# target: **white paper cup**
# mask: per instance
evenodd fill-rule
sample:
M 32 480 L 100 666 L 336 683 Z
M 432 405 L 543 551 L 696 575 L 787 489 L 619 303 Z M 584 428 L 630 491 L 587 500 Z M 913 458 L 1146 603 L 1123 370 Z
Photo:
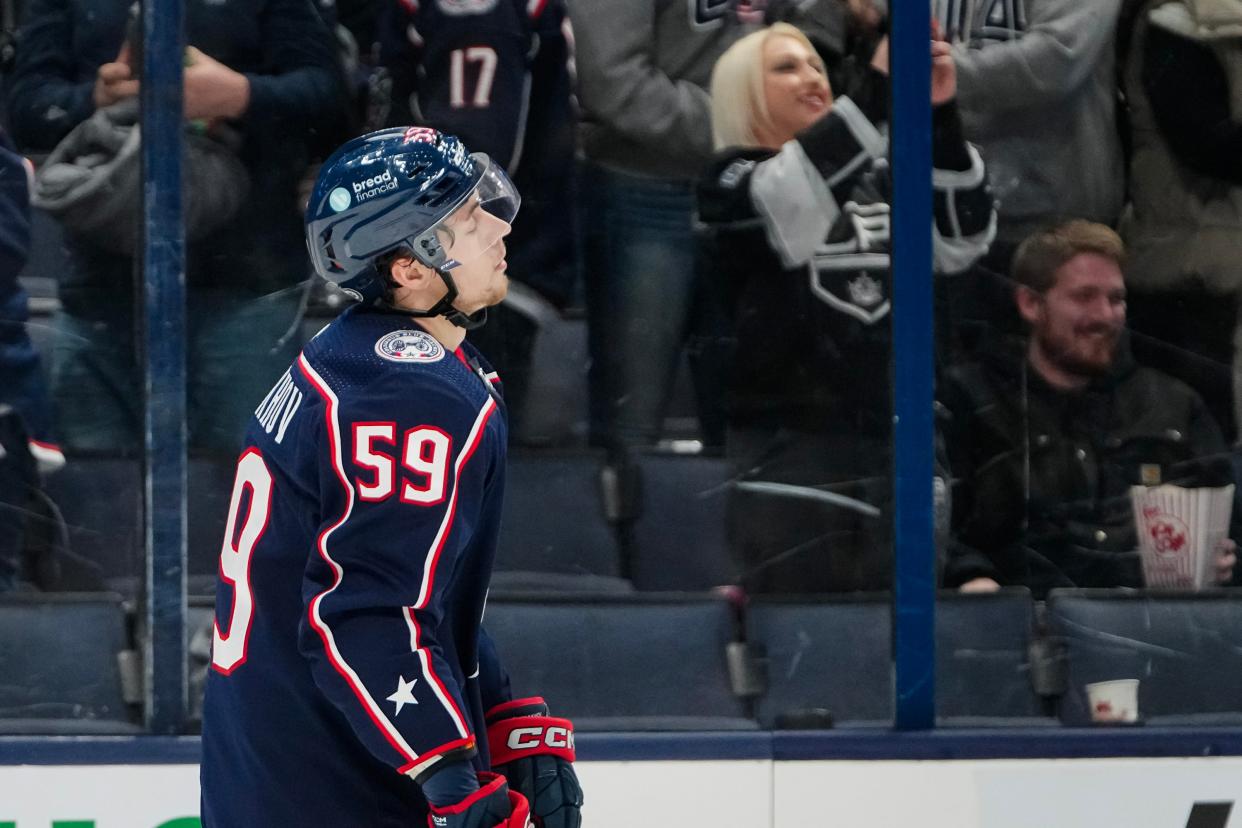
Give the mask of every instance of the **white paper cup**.
M 1138 720 L 1138 709 L 1137 696 L 1139 683 L 1139 679 L 1123 679 L 1086 684 L 1086 689 L 1092 720 L 1097 723 L 1132 723 Z

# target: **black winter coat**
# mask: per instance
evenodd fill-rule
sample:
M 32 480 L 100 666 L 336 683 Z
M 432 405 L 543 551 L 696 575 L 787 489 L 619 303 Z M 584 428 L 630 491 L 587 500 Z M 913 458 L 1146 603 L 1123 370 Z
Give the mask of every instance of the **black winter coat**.
M 976 577 L 992 577 L 1004 585 L 1026 585 L 1038 599 L 1055 587 L 1140 587 L 1144 585 L 1129 492 L 1130 485 L 1168 483 L 1190 487 L 1226 485 L 1233 482 L 1232 466 L 1220 429 L 1197 394 L 1181 381 L 1134 363 L 1124 342 L 1114 371 L 1078 393 L 1054 389 L 1030 368 L 1022 350 L 994 353 L 987 362 L 951 368 L 940 384 L 939 396 L 948 413 L 946 440 L 953 481 L 953 541 L 945 574 L 946 586 L 956 586 Z

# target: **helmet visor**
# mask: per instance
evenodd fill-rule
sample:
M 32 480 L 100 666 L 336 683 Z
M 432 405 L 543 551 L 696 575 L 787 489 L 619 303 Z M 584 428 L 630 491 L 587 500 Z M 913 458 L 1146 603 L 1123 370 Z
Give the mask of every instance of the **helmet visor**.
M 477 185 L 460 205 L 433 228 L 446 257 L 441 269 L 450 269 L 478 258 L 494 247 L 509 232 L 520 205 L 520 195 L 504 171 L 484 154 L 479 153 L 472 156 L 484 171 Z

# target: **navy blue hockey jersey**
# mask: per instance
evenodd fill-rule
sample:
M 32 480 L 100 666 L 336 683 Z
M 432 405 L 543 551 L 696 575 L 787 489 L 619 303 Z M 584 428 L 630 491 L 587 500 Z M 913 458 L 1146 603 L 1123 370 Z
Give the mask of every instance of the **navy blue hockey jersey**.
M 416 780 L 446 758 L 472 757 L 481 770 L 488 764 L 482 711 L 508 698 L 508 681 L 479 630 L 499 529 L 505 471 L 506 419 L 497 378 L 468 344 L 451 353 L 407 317 L 353 307 L 316 336 L 255 411 L 237 470 L 221 552 L 212 661 L 204 708 L 202 783 L 204 824 L 210 828 L 414 826 L 423 824 L 426 806 Z

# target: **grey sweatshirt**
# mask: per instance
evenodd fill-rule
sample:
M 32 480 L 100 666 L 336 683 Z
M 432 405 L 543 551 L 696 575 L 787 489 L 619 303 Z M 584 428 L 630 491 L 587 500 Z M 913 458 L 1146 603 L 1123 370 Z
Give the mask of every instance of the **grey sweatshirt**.
M 579 101 L 582 111 L 580 134 L 585 155 L 590 160 L 629 174 L 688 179 L 696 177 L 712 156 L 709 95 L 706 91 L 715 59 L 743 32 L 728 0 L 568 0 L 575 41 Z
M 959 89 L 958 96 L 967 138 L 981 147 L 1000 206 L 1000 238 L 1014 243 L 1043 224 L 1066 218 L 1085 218 L 1115 225 L 1123 199 L 1123 161 L 1115 121 L 1114 41 L 1121 0 L 976 0 L 970 40 L 955 47 Z

